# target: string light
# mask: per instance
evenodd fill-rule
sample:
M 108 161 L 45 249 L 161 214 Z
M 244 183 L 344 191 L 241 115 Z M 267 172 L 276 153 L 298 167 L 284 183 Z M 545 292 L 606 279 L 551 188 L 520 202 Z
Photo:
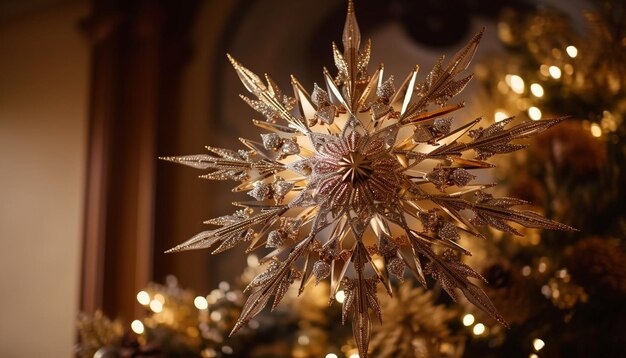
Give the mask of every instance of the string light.
M 467 314 L 463 317 L 462 321 L 464 326 L 470 326 L 474 323 L 475 319 L 475 317 L 471 314 Z
M 259 260 L 257 256 L 255 255 L 249 255 L 247 258 L 247 265 L 251 267 L 255 267 L 259 265 Z
M 510 85 L 512 90 L 516 93 L 521 94 L 524 92 L 525 84 L 523 80 L 520 76 L 516 75 L 511 75 L 510 80 Z
M 533 353 L 529 355 L 529 358 L 539 358 L 538 355 L 537 355 Z
M 224 292 L 218 289 L 215 289 L 211 291 L 210 294 L 212 296 L 217 300 L 223 298 L 224 296 Z
M 339 357 L 335 354 L 333 353 L 329 353 L 324 357 L 327 358 L 337 358 Z
M 615 118 L 615 116 L 609 111 L 605 110 L 603 111 L 602 122 L 602 128 L 604 128 L 609 131 L 613 132 L 617 130 L 618 126 L 618 124 Z
M 227 300 L 232 302 L 236 301 L 237 297 L 237 294 L 235 292 L 229 291 L 231 292 L 227 292 L 226 295 L 225 294 Z
M 503 110 L 499 109 L 495 112 L 494 118 L 496 122 L 499 122 L 507 118 L 508 118 L 508 116 Z
M 137 293 L 137 299 L 140 304 L 146 306 L 144 305 L 148 305 L 150 302 L 150 298 L 149 294 L 145 291 L 141 291 Z
M 533 341 L 533 346 L 536 351 L 540 351 L 545 345 L 545 342 L 542 340 L 538 338 L 535 338 Z
M 543 96 L 544 95 L 544 91 L 543 87 L 540 84 L 536 83 L 532 83 L 530 87 L 531 92 L 534 96 L 539 98 Z
M 473 334 L 478 336 L 483 334 L 485 332 L 486 328 L 483 323 L 477 323 L 473 328 Z
M 194 304 L 197 309 L 202 310 L 207 309 L 208 307 L 208 302 L 206 298 L 201 296 L 197 296 L 194 300 Z
M 218 285 L 219 289 L 225 291 L 229 291 L 230 289 L 230 285 L 229 283 L 225 281 L 221 281 Z
M 298 344 L 303 345 L 308 345 L 310 342 L 310 340 L 308 336 L 302 335 L 298 337 Z
M 555 66 L 550 66 L 549 69 L 549 74 L 555 79 L 559 79 L 561 76 L 561 70 L 559 67 Z
M 533 120 L 537 120 L 541 119 L 542 113 L 540 109 L 536 107 L 533 106 L 528 109 L 528 113 L 529 117 Z
M 578 50 L 575 46 L 571 45 L 569 46 L 567 46 L 566 51 L 568 55 L 572 58 L 574 58 L 577 56 L 578 52 Z
M 602 133 L 602 129 L 601 128 L 597 123 L 592 123 L 590 129 L 592 136 L 597 137 L 601 137 Z
M 163 307 L 163 303 L 162 303 L 158 300 L 155 298 L 150 302 L 149 306 L 152 311 L 156 313 L 160 313 L 162 311 Z
M 212 313 L 211 311 L 210 318 L 214 321 L 220 321 L 222 317 L 222 314 L 218 311 L 213 311 Z
M 143 323 L 139 320 L 134 320 L 131 324 L 131 328 L 134 333 L 139 334 L 143 334 L 144 332 L 144 327 Z
M 345 292 L 343 290 L 339 290 L 341 291 L 338 291 L 335 297 L 336 301 L 340 303 L 343 303 L 345 299 Z

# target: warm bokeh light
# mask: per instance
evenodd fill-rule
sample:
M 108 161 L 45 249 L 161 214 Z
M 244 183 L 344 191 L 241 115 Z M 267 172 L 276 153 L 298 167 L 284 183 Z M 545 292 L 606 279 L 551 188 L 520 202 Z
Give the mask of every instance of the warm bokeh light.
M 571 45 L 566 48 L 567 55 L 568 54 L 571 58 L 575 58 L 576 57 L 578 53 L 578 49 L 575 46 Z
M 156 295 L 155 293 L 154 300 L 155 300 L 159 302 L 163 305 L 165 302 L 165 298 L 162 293 L 157 293 Z
M 532 85 L 531 83 L 530 89 L 532 94 L 537 97 L 541 97 L 544 95 L 544 91 L 543 87 L 539 84 L 537 83 L 533 83 Z
M 142 305 L 148 305 L 150 302 L 150 298 L 149 294 L 145 291 L 141 291 L 137 293 L 137 301 Z
M 495 112 L 494 118 L 496 122 L 499 122 L 507 118 L 508 118 L 508 116 L 503 110 L 499 109 Z
M 533 340 L 533 346 L 536 351 L 538 351 L 542 349 L 545 345 L 545 342 L 542 340 L 538 338 L 537 338 Z
M 139 320 L 134 320 L 131 324 L 131 328 L 134 333 L 139 334 L 143 334 L 144 332 L 144 327 L 143 323 Z
M 524 81 L 520 76 L 516 75 L 511 75 L 510 80 L 510 84 L 511 88 L 515 93 L 522 94 L 524 91 L 525 85 Z
M 199 296 L 197 296 L 194 300 L 194 304 L 197 309 L 202 310 L 207 309 L 208 307 L 208 302 L 205 297 Z
M 473 334 L 479 336 L 477 335 L 481 335 L 485 332 L 486 328 L 483 323 L 477 323 L 473 328 Z
M 212 313 L 211 311 L 210 318 L 214 321 L 220 321 L 222 318 L 222 314 L 218 311 L 213 311 Z
M 528 109 L 528 113 L 529 117 L 533 120 L 537 120 L 541 119 L 542 113 L 540 109 L 536 107 L 533 106 Z
M 337 358 L 339 357 L 335 354 L 333 353 L 329 353 L 324 357 L 327 358 Z
M 341 291 L 338 291 L 335 297 L 336 301 L 340 303 L 343 303 L 345 299 L 345 292 L 343 290 L 339 290 Z
M 224 292 L 218 289 L 215 289 L 210 292 L 210 296 L 216 299 L 216 300 L 220 299 L 224 297 Z
M 467 314 L 463 317 L 462 321 L 464 326 L 470 326 L 474 323 L 475 319 L 473 315 L 471 314 Z
M 219 289 L 223 291 L 229 291 L 230 289 L 230 285 L 229 283 L 225 281 L 221 281 L 218 285 Z
M 602 134 L 602 130 L 600 126 L 596 123 L 592 123 L 590 128 L 591 134 L 595 137 L 600 137 Z
M 163 307 L 163 303 L 155 298 L 150 302 L 149 306 L 152 311 L 156 313 L 160 313 L 162 311 Z
M 247 265 L 251 267 L 255 267 L 259 265 L 259 260 L 257 256 L 253 254 L 247 257 Z
M 307 345 L 311 342 L 310 341 L 309 337 L 305 335 L 302 335 L 298 337 L 298 344 L 303 345 Z
M 555 66 L 550 66 L 549 69 L 549 75 L 555 79 L 559 79 L 561 76 L 561 70 L 559 67 Z

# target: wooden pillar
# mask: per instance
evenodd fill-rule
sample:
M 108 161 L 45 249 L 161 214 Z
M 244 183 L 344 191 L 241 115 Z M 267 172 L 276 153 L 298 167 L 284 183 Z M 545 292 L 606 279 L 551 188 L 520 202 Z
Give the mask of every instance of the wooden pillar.
M 163 87 L 175 84 L 190 52 L 185 38 L 192 23 L 197 0 L 93 0 L 92 15 L 83 24 L 83 29 L 93 44 L 92 55 L 88 168 L 87 179 L 81 309 L 87 313 L 101 307 L 110 316 L 120 316 L 128 320 L 141 312 L 134 298 L 137 291 L 152 279 L 153 257 L 156 166 L 159 127 L 177 119 L 170 109 L 177 108 L 176 97 Z

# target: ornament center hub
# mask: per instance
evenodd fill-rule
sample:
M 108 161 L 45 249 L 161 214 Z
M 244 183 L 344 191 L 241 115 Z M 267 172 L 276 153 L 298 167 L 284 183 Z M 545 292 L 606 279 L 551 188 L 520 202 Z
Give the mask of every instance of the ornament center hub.
M 344 135 L 326 138 L 326 142 L 321 146 L 313 161 L 313 176 L 317 182 L 315 193 L 323 207 L 335 211 L 345 210 L 349 209 L 353 212 L 366 214 L 375 211 L 377 206 L 392 202 L 401 185 L 401 181 L 397 171 L 399 164 L 397 160 L 391 156 L 383 138 L 372 138 L 366 135 L 361 135 L 355 132 Z
M 374 171 L 371 159 L 361 153 L 351 151 L 345 155 L 339 160 L 337 173 L 338 172 L 342 177 L 343 182 L 349 183 L 353 186 L 368 180 Z

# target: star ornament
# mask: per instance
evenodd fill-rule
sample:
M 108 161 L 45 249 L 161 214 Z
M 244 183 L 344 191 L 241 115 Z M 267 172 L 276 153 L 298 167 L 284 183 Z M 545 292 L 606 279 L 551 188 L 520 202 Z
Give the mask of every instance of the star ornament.
M 367 357 L 372 313 L 382 320 L 376 288 L 381 285 L 392 295 L 391 275 L 401 280 L 407 270 L 425 287 L 427 275 L 438 281 L 455 300 L 459 293 L 500 322 L 506 324 L 484 292 L 470 278 L 484 280 L 476 271 L 461 262 L 461 255 L 471 254 L 457 243 L 461 232 L 482 238 L 478 227 L 487 226 L 519 236 L 516 226 L 561 230 L 573 230 L 568 226 L 545 218 L 533 212 L 513 208 L 526 202 L 511 198 L 495 198 L 484 190 L 494 185 L 476 182 L 475 170 L 494 167 L 485 161 L 493 155 L 512 152 L 525 147 L 512 142 L 541 132 L 560 122 L 562 118 L 512 124 L 509 118 L 484 128 L 478 127 L 479 118 L 455 127 L 450 115 L 464 106 L 447 102 L 464 89 L 473 76 L 464 74 L 482 36 L 482 31 L 446 63 L 442 57 L 422 82 L 417 81 L 417 65 L 397 89 L 392 77 L 385 79 L 382 64 L 372 73 L 368 72 L 371 44 L 368 40 L 362 47 L 353 4 L 350 0 L 343 35 L 343 51 L 333 44 L 332 49 L 338 73 L 334 76 L 324 69 L 322 86 L 314 85 L 311 94 L 292 76 L 294 97 L 286 96 L 268 76 L 264 81 L 229 55 L 229 59 L 242 82 L 253 98 L 242 96 L 243 100 L 265 117 L 264 121 L 253 121 L 263 132 L 258 140 L 240 139 L 246 149 L 238 151 L 208 147 L 209 154 L 162 158 L 199 169 L 213 170 L 201 177 L 216 180 L 234 180 L 240 182 L 232 191 L 246 191 L 254 200 L 233 203 L 241 209 L 206 222 L 219 227 L 202 232 L 167 252 L 172 252 L 212 247 L 215 254 L 241 244 L 248 245 L 248 251 L 265 250 L 268 268 L 248 285 L 249 298 L 232 333 L 240 329 L 273 299 L 273 308 L 281 301 L 290 285 L 297 284 L 301 293 L 307 285 L 330 279 L 329 301 L 341 288 L 345 293 L 343 319 L 351 318 L 355 340 L 361 357 Z

